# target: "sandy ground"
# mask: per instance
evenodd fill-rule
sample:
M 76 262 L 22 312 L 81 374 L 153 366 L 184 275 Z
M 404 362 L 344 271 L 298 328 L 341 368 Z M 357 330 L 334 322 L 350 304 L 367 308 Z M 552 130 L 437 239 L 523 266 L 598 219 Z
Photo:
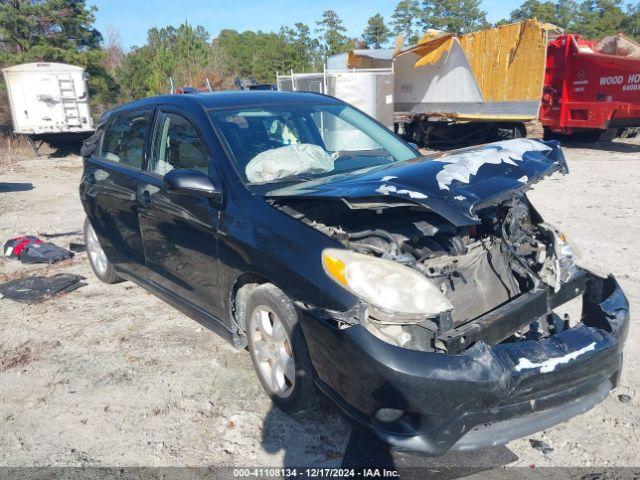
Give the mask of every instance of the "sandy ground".
M 93 277 L 84 253 L 54 266 L 28 266 L 0 257 L 0 280 L 38 273 L 70 272 L 87 276 L 86 287 L 31 307 L 0 298 L 0 466 L 88 465 L 113 466 L 226 466 L 341 465 L 350 437 L 350 428 L 334 408 L 329 406 L 293 420 L 273 407 L 261 391 L 247 352 L 237 351 L 207 330 L 132 283 L 106 286 Z M 547 220 L 563 228 L 582 249 L 583 265 L 616 274 L 637 313 L 640 303 L 640 257 L 637 252 L 640 235 L 640 141 L 619 142 L 566 148 L 571 175 L 555 176 L 536 186 L 530 197 Z M 621 384 L 609 398 L 590 412 L 541 433 L 511 443 L 507 446 L 519 458 L 509 466 L 638 466 L 637 447 L 640 440 L 640 359 L 640 333 L 634 322 L 630 332 Z M 0 166 L 0 241 L 22 234 L 65 234 L 52 240 L 62 247 L 79 240 L 83 217 L 77 191 L 82 159 L 70 157 L 27 159 Z M 530 445 L 529 438 L 546 441 L 554 450 L 544 455 Z M 629 394 L 631 402 L 620 402 L 619 394 Z

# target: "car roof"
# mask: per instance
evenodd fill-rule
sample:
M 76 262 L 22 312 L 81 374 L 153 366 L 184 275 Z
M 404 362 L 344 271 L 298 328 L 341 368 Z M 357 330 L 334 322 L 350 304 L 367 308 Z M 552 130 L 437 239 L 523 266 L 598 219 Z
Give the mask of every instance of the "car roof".
M 344 103 L 336 98 L 312 92 L 290 92 L 255 90 L 235 90 L 231 91 L 221 91 L 206 93 L 171 95 L 166 95 L 151 97 L 125 104 L 108 113 L 112 113 L 121 110 L 159 104 L 167 104 L 179 106 L 186 108 L 225 109 L 237 107 L 241 108 L 265 105 L 289 105 L 304 104 L 327 105 Z

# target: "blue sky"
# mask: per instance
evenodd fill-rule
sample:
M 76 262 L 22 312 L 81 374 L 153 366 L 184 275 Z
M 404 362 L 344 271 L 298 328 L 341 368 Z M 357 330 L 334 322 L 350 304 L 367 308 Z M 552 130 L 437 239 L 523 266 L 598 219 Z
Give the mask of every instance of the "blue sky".
M 313 0 L 166 0 L 89 0 L 89 4 L 95 5 L 99 9 L 96 13 L 96 27 L 105 35 L 110 28 L 120 34 L 123 44 L 127 48 L 145 43 L 147 30 L 155 26 L 178 25 L 186 20 L 195 25 L 202 25 L 214 36 L 222 29 L 277 31 L 283 25 L 291 25 L 300 21 L 309 25 L 312 29 L 324 10 L 334 9 L 342 19 L 350 36 L 360 36 L 368 18 L 375 13 L 380 13 L 388 20 L 398 0 L 344 0 L 340 1 L 328 0 L 321 1 Z M 522 2 L 508 2 L 497 0 L 483 0 L 482 7 L 488 14 L 489 21 L 496 21 L 506 16 Z

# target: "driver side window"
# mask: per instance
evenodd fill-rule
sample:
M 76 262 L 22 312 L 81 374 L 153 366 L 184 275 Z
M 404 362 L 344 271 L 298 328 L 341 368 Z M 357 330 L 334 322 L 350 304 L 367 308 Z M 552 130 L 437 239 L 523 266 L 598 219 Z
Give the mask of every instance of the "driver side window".
M 149 170 L 162 176 L 174 169 L 196 169 L 208 174 L 209 168 L 209 156 L 197 131 L 190 121 L 179 115 L 172 113 L 159 112 L 153 135 L 151 156 L 149 164 Z

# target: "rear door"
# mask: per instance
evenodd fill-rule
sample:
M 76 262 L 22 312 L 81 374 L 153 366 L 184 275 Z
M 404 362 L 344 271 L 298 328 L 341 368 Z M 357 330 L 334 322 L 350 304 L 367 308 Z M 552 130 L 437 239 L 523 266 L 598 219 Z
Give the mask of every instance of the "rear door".
M 211 164 L 212 156 L 202 131 L 197 122 L 186 112 L 174 108 L 158 110 L 150 138 L 149 159 L 145 180 L 138 183 L 139 218 L 146 263 L 153 281 L 219 318 L 221 314 L 218 289 L 218 262 L 217 241 L 220 206 L 210 199 L 185 196 L 167 192 L 163 187 L 163 176 L 173 169 L 196 169 L 211 175 L 215 183 L 219 186 L 214 169 Z
M 98 236 L 107 257 L 116 268 L 139 276 L 143 274 L 145 260 L 138 216 L 137 186 L 140 179 L 145 156 L 146 136 L 150 126 L 154 107 L 148 107 L 116 112 L 105 125 L 98 153 L 86 160 L 81 189 L 81 193 L 87 215 Z

